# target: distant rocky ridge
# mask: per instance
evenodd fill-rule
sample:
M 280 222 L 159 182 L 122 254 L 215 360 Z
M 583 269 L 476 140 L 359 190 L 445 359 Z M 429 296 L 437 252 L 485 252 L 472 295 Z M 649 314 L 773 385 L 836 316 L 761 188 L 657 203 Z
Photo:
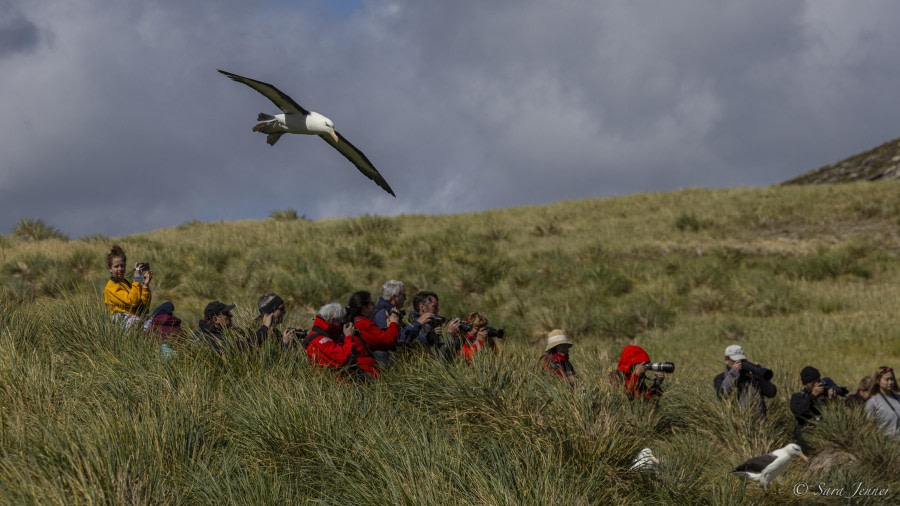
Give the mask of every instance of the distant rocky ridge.
M 857 181 L 894 180 L 900 179 L 900 137 L 867 151 L 858 154 L 839 162 L 822 167 L 782 183 L 786 185 L 791 184 L 808 184 L 837 183 Z

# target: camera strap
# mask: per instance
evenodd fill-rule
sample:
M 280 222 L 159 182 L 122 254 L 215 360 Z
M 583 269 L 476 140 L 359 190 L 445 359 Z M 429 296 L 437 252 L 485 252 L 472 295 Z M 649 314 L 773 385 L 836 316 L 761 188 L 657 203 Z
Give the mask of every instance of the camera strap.
M 308 347 L 311 342 L 318 337 L 323 336 L 330 337 L 325 330 L 317 326 L 313 326 L 307 335 L 301 343 L 304 349 Z
M 879 392 L 879 394 L 890 409 L 894 412 L 896 417 L 895 420 L 895 425 L 900 428 L 900 414 L 897 410 L 891 403 L 889 399 L 883 393 Z M 900 403 L 900 400 L 896 396 L 892 394 L 890 398 Z

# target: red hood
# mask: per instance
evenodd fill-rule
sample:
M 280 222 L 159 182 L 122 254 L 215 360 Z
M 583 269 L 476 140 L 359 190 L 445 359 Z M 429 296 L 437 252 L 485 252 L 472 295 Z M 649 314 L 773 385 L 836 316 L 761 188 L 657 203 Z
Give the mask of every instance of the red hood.
M 627 345 L 623 350 L 618 365 L 618 370 L 624 373 L 629 373 L 632 366 L 638 364 L 650 361 L 649 355 L 641 347 L 634 345 Z

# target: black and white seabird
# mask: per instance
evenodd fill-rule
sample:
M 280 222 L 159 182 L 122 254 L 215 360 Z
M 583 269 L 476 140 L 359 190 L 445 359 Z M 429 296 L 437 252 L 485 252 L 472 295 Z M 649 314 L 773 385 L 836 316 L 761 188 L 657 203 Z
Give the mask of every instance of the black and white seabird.
M 217 71 L 236 81 L 242 83 L 256 90 L 275 104 L 284 113 L 274 115 L 260 113 L 252 130 L 267 134 L 267 143 L 273 146 L 284 133 L 318 135 L 354 164 L 358 170 L 391 195 L 396 196 L 386 181 L 364 154 L 336 131 L 332 120 L 316 112 L 310 111 L 297 104 L 293 99 L 270 84 L 238 75 L 220 69 Z
M 767 490 L 769 484 L 776 478 L 785 472 L 792 458 L 798 455 L 806 461 L 809 461 L 808 457 L 804 455 L 799 445 L 792 443 L 770 453 L 753 457 L 742 464 L 734 468 L 732 473 L 744 476 L 759 483 L 763 488 Z

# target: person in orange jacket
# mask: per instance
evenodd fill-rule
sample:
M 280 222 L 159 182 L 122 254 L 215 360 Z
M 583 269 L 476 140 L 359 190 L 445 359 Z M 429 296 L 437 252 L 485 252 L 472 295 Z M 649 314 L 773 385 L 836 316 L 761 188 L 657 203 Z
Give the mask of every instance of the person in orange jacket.
M 122 320 L 127 327 L 139 320 L 139 315 L 148 312 L 151 301 L 151 292 L 150 283 L 153 276 L 148 264 L 138 263 L 134 271 L 134 280 L 130 282 L 125 278 L 126 262 L 126 256 L 124 251 L 119 245 L 114 245 L 106 257 L 111 278 L 107 281 L 104 291 L 104 303 L 109 307 L 110 313 L 114 320 Z
M 366 378 L 374 380 L 380 376 L 375 360 L 362 340 L 356 335 L 357 331 L 352 322 L 343 323 L 346 316 L 346 309 L 337 302 L 333 302 L 325 305 L 318 311 L 312 327 L 302 343 L 306 351 L 310 363 L 315 366 L 349 371 L 349 379 Z
M 650 363 L 650 358 L 647 352 L 637 345 L 626 345 L 623 350 L 616 370 L 609 373 L 609 379 L 612 384 L 618 386 L 622 385 L 628 398 L 655 399 L 661 396 L 663 392 L 661 385 L 666 373 L 658 371 L 651 385 L 647 386 L 644 380 L 644 375 Z
M 498 352 L 496 344 L 494 340 L 488 338 L 488 321 L 482 313 L 474 312 L 467 316 L 464 320 L 465 325 L 460 325 L 460 329 L 468 329 L 464 337 L 462 347 L 460 353 L 469 363 L 473 362 L 475 355 L 486 349 L 491 349 L 495 354 Z

